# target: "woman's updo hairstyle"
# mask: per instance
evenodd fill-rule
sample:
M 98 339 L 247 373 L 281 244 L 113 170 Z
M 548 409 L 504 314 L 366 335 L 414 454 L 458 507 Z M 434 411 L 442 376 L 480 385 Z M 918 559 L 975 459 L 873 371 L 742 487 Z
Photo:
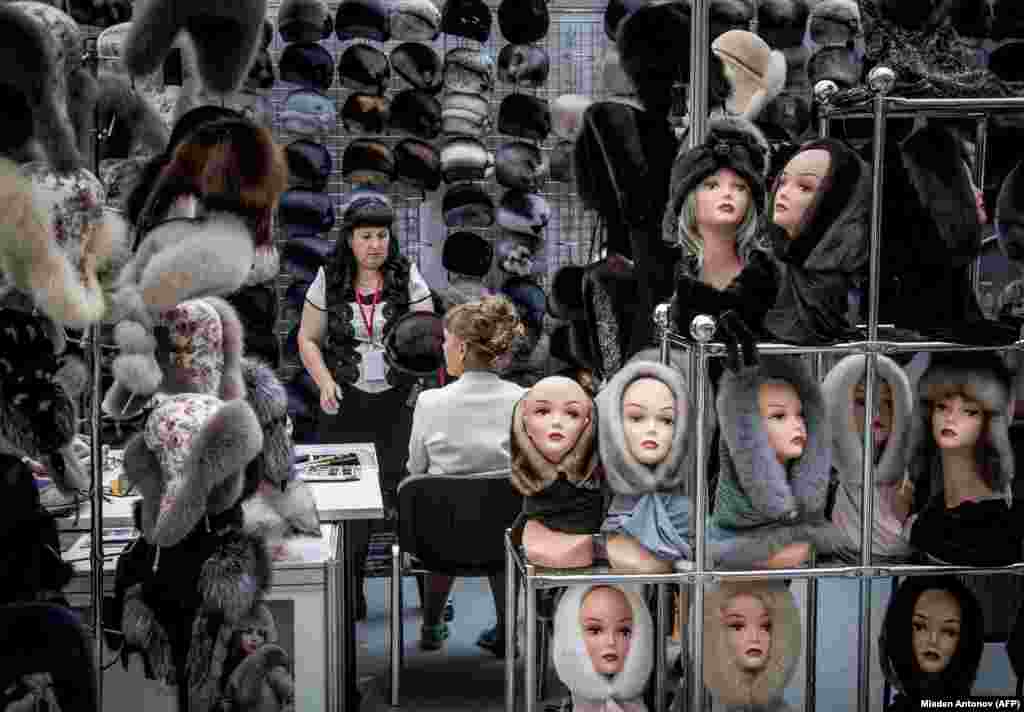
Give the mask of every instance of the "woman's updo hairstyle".
M 481 299 L 456 306 L 447 312 L 444 319 L 444 328 L 465 342 L 467 349 L 465 359 L 467 368 L 493 368 L 499 358 L 509 353 L 516 338 L 524 334 L 524 329 L 515 307 L 510 300 L 502 296 L 489 296 Z

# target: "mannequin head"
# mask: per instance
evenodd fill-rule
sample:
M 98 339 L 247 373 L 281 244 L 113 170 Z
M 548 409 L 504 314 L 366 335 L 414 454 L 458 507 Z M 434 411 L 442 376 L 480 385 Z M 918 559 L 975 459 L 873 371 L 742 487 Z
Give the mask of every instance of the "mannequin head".
M 653 466 L 664 460 L 672 444 L 675 422 L 675 401 L 671 391 L 667 385 L 653 378 L 639 378 L 627 387 L 623 396 L 623 425 L 627 450 L 631 456 L 643 465 Z
M 827 150 L 820 148 L 812 148 L 797 153 L 787 164 L 777 179 L 774 196 L 772 222 L 782 228 L 789 239 L 796 239 L 805 225 L 809 222 L 813 212 L 813 206 L 821 193 L 827 189 L 827 179 L 831 170 L 831 155 Z
M 568 378 L 555 376 L 544 378 L 532 387 L 524 399 L 523 415 L 525 430 L 533 445 L 549 463 L 558 464 L 574 447 L 580 435 L 590 421 L 592 404 L 589 397 L 578 383 Z
M 744 672 L 755 673 L 763 669 L 771 655 L 772 635 L 772 623 L 766 603 L 759 597 L 751 593 L 744 592 L 727 599 L 721 609 L 722 620 L 729 649 L 737 666 Z
M 886 380 L 878 379 L 880 387 L 876 394 L 876 400 L 878 408 L 878 414 L 872 421 L 872 430 L 875 447 L 880 449 L 884 447 L 892 431 L 893 411 L 894 402 L 891 388 Z M 858 435 L 863 435 L 865 404 L 865 386 L 863 381 L 851 386 L 851 401 L 853 405 L 851 414 L 852 428 Z
M 678 225 L 678 239 L 687 252 L 699 256 L 703 256 L 705 239 L 714 236 L 730 236 L 737 247 L 746 244 L 755 236 L 758 220 L 758 211 L 748 182 L 731 168 L 723 167 L 706 177 L 686 197 L 679 212 Z
M 629 652 L 634 622 L 632 608 L 624 593 L 617 588 L 606 586 L 595 586 L 583 597 L 580 612 L 580 623 L 587 653 L 591 659 L 595 672 L 609 676 L 622 672 Z
M 807 443 L 808 433 L 803 414 L 802 404 L 795 387 L 789 383 L 777 380 L 771 380 L 762 383 L 759 388 L 758 397 L 759 411 L 769 444 L 775 452 L 779 463 L 785 465 L 801 456 Z
M 933 402 L 931 418 L 933 438 L 938 448 L 945 451 L 960 450 L 974 452 L 987 426 L 988 416 L 980 403 L 962 393 L 951 393 Z
M 912 644 L 915 661 L 920 670 L 929 674 L 937 674 L 943 672 L 948 666 L 959 645 L 961 620 L 961 605 L 954 595 L 945 589 L 928 589 L 921 593 L 914 606 L 912 618 Z

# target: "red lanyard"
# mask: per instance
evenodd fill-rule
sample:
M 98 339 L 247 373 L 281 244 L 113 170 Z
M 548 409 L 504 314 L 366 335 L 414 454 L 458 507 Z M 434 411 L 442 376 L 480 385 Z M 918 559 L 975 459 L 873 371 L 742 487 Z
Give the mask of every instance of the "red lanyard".
M 364 310 L 364 304 L 357 290 L 356 296 L 357 302 L 362 320 L 366 328 L 371 346 L 374 342 L 373 335 L 374 328 L 375 313 L 381 293 L 380 287 L 374 291 L 372 300 L 369 319 Z

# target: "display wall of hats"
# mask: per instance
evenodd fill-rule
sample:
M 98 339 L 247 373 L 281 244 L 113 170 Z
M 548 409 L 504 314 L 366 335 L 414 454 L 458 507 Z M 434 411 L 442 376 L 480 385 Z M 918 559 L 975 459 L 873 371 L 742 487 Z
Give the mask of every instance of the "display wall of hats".
M 443 72 L 444 97 L 442 103 L 442 129 L 445 134 L 481 137 L 489 132 L 491 121 L 491 104 L 494 88 L 494 62 L 485 50 L 468 47 L 458 47 L 450 50 L 445 54 Z

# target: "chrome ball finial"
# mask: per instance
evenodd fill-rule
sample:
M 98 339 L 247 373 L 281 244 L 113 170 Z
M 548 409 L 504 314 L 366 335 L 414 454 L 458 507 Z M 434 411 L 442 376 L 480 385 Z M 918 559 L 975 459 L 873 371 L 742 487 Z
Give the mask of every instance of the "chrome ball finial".
M 840 91 L 838 85 L 833 80 L 825 79 L 815 83 L 813 90 L 813 94 L 816 101 L 820 104 L 829 104 L 834 96 Z
M 690 335 L 697 341 L 701 343 L 706 343 L 711 341 L 715 334 L 717 326 L 716 321 L 711 316 L 703 314 L 699 314 L 693 318 L 690 327 Z
M 896 78 L 894 71 L 886 66 L 878 66 L 871 70 L 868 76 L 868 85 L 872 91 L 878 94 L 886 95 L 893 89 Z
M 662 329 L 669 329 L 670 313 L 670 303 L 662 303 L 655 306 L 654 313 L 654 321 L 657 326 Z

